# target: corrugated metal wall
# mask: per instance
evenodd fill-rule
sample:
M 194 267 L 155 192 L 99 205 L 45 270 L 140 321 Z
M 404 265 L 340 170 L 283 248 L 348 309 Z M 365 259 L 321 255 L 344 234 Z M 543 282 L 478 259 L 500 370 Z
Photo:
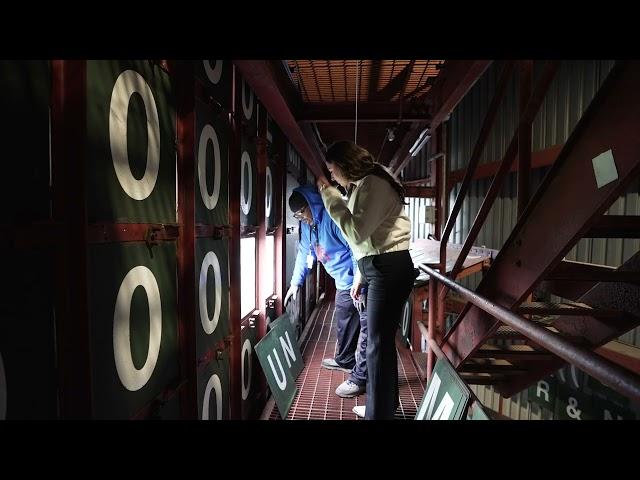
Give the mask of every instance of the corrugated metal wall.
M 433 224 L 424 223 L 424 207 L 434 205 L 434 199 L 428 198 L 406 198 L 408 204 L 405 208 L 405 211 L 409 217 L 412 223 L 412 241 L 419 239 L 427 239 L 429 234 L 433 234 L 435 229 Z M 431 174 L 431 165 L 427 161 L 431 156 L 435 154 L 435 143 L 430 140 L 420 151 L 415 159 L 414 159 L 403 169 L 402 176 L 404 181 L 426 178 Z M 426 182 L 421 185 L 429 185 Z
M 422 148 L 418 153 L 417 157 L 415 158 L 407 164 L 401 173 L 403 180 L 406 181 L 425 178 L 431 174 L 431 165 L 427 163 L 427 159 L 435 153 L 435 141 L 434 143 L 431 138 Z
M 564 61 L 560 66 L 533 125 L 533 151 L 542 150 L 565 142 L 613 66 L 614 61 Z M 492 98 L 503 62 L 495 62 L 453 112 L 448 123 L 449 147 L 449 172 L 464 168 L 468 162 L 489 104 Z M 517 205 L 517 175 L 513 172 L 508 177 L 475 244 L 500 250 L 516 223 Z M 566 259 L 612 266 L 619 266 L 640 249 L 640 239 L 583 239 L 567 254 Z M 517 121 L 518 109 L 517 75 L 513 75 L 481 159 L 481 163 L 500 161 L 513 135 Z M 493 180 L 488 178 L 473 182 L 455 226 L 451 241 L 462 244 Z M 609 210 L 610 214 L 640 215 L 640 180 L 635 180 L 625 195 L 620 197 Z M 532 191 L 536 190 L 549 168 L 532 170 Z M 620 340 L 640 346 L 640 330 L 636 329 L 623 336 Z M 477 275 L 467 279 L 467 286 L 475 289 L 481 277 Z M 544 63 L 536 61 L 534 65 L 534 84 L 542 69 Z M 461 185 L 457 184 L 452 190 L 449 201 L 452 206 Z
M 533 124 L 532 141 L 534 151 L 546 149 L 565 142 L 613 66 L 614 61 L 563 61 Z M 448 123 L 448 168 L 450 172 L 464 168 L 469 160 L 488 107 L 492 99 L 503 62 L 495 62 L 475 85 L 452 114 Z M 510 174 L 474 245 L 498 249 L 502 247 L 516 223 L 517 205 L 517 175 Z M 518 113 L 518 87 L 517 74 L 512 77 L 481 159 L 482 164 L 501 160 L 515 130 Z M 640 240 L 604 239 L 582 239 L 567 255 L 566 259 L 612 266 L 619 266 L 640 249 Z M 452 233 L 451 242 L 462 244 L 493 180 L 488 178 L 472 182 L 471 187 Z M 525 391 L 511 399 L 504 399 L 502 413 L 513 418 L 552 418 L 552 413 L 528 402 Z M 620 197 L 609 210 L 610 214 L 640 215 L 640 180 L 635 180 L 624 196 Z M 498 410 L 498 395 L 489 387 L 472 387 L 480 400 L 489 407 Z M 419 161 L 414 161 L 405 172 L 405 179 L 422 177 L 426 157 L 428 153 L 424 152 Z M 536 189 L 550 168 L 532 170 L 532 193 Z M 640 346 L 640 329 L 636 329 L 619 338 L 624 342 Z M 475 290 L 481 278 L 480 273 L 464 279 L 461 283 Z M 545 63 L 536 61 L 534 65 L 534 86 Z M 453 206 L 460 187 L 457 183 L 450 195 L 448 205 Z M 415 238 L 424 238 L 421 226 L 414 223 Z M 416 209 L 417 199 L 412 199 L 408 211 L 412 214 Z
M 432 206 L 434 202 L 434 199 L 420 198 L 406 198 L 408 205 L 405 206 L 405 211 L 412 223 L 411 240 L 413 242 L 417 239 L 424 239 L 428 238 L 428 234 L 434 234 L 434 224 L 428 223 L 424 223 L 425 215 L 424 211 L 426 206 Z

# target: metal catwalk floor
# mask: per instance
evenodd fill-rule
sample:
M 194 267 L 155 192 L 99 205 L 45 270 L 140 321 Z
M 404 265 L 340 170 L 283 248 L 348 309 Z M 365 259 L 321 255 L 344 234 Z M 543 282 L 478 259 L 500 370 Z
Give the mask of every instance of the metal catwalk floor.
M 303 420 L 358 420 L 357 416 L 351 411 L 355 405 L 364 405 L 366 401 L 366 394 L 353 398 L 347 399 L 336 396 L 335 388 L 348 378 L 348 374 L 340 371 L 321 368 L 321 359 L 334 356 L 336 348 L 336 326 L 333 318 L 334 302 L 325 302 L 310 327 L 311 331 L 301 346 L 301 350 L 305 365 L 296 382 L 298 389 L 295 400 L 286 419 Z M 420 378 L 411 358 L 410 351 L 403 348 L 397 348 L 400 398 L 400 405 L 395 415 L 396 419 L 413 419 L 424 393 L 424 385 Z M 275 420 L 281 418 L 275 405 L 269 419 Z

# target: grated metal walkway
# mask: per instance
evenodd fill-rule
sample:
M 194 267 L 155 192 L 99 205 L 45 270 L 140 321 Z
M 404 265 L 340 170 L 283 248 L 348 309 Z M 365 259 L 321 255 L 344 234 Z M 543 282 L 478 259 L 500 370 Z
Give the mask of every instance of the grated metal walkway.
M 301 348 L 305 365 L 296 382 L 298 389 L 295 400 L 286 419 L 307 420 L 355 420 L 359 418 L 351 411 L 354 406 L 366 404 L 366 394 L 350 399 L 338 397 L 335 393 L 335 389 L 348 378 L 348 374 L 337 370 L 328 370 L 321 367 L 322 358 L 334 357 L 336 349 L 336 341 L 337 331 L 333 316 L 335 302 L 324 302 L 310 327 L 311 330 Z M 400 405 L 395 415 L 396 419 L 409 420 L 414 418 L 424 392 L 424 386 L 415 367 L 409 349 L 397 348 L 398 362 Z M 269 419 L 282 419 L 275 405 Z

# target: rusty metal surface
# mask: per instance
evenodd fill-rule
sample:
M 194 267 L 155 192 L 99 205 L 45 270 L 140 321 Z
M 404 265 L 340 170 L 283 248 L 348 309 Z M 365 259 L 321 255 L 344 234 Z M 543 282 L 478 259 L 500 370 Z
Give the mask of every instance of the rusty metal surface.
M 231 233 L 229 243 L 229 320 L 231 328 L 230 343 L 230 418 L 237 420 L 241 418 L 241 354 L 242 342 L 240 325 L 241 317 L 240 246 L 240 141 L 240 121 L 239 117 L 242 113 L 237 108 L 237 103 L 233 101 L 233 113 L 230 117 L 231 123 L 231 139 L 229 169 L 229 223 L 231 227 Z M 238 83 L 236 70 L 234 66 L 232 84 L 232 98 L 234 99 L 238 96 L 237 87 Z
M 60 400 L 60 418 L 91 418 L 92 412 L 87 277 L 87 214 L 86 189 L 86 61 L 65 61 L 52 61 L 51 151 L 51 159 L 53 194 L 53 220 L 64 225 L 64 244 L 56 259 L 57 265 L 55 311 Z

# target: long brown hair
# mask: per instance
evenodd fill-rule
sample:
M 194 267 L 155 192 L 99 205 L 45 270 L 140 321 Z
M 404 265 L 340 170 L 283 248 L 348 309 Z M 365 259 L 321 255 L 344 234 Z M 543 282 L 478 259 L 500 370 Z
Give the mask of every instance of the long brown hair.
M 405 194 L 403 186 L 387 168 L 375 161 L 373 157 L 367 150 L 348 140 L 334 142 L 327 150 L 326 155 L 326 162 L 337 165 L 348 180 L 353 181 L 358 180 L 368 175 L 375 175 L 387 180 L 399 196 L 402 204 L 405 204 Z

